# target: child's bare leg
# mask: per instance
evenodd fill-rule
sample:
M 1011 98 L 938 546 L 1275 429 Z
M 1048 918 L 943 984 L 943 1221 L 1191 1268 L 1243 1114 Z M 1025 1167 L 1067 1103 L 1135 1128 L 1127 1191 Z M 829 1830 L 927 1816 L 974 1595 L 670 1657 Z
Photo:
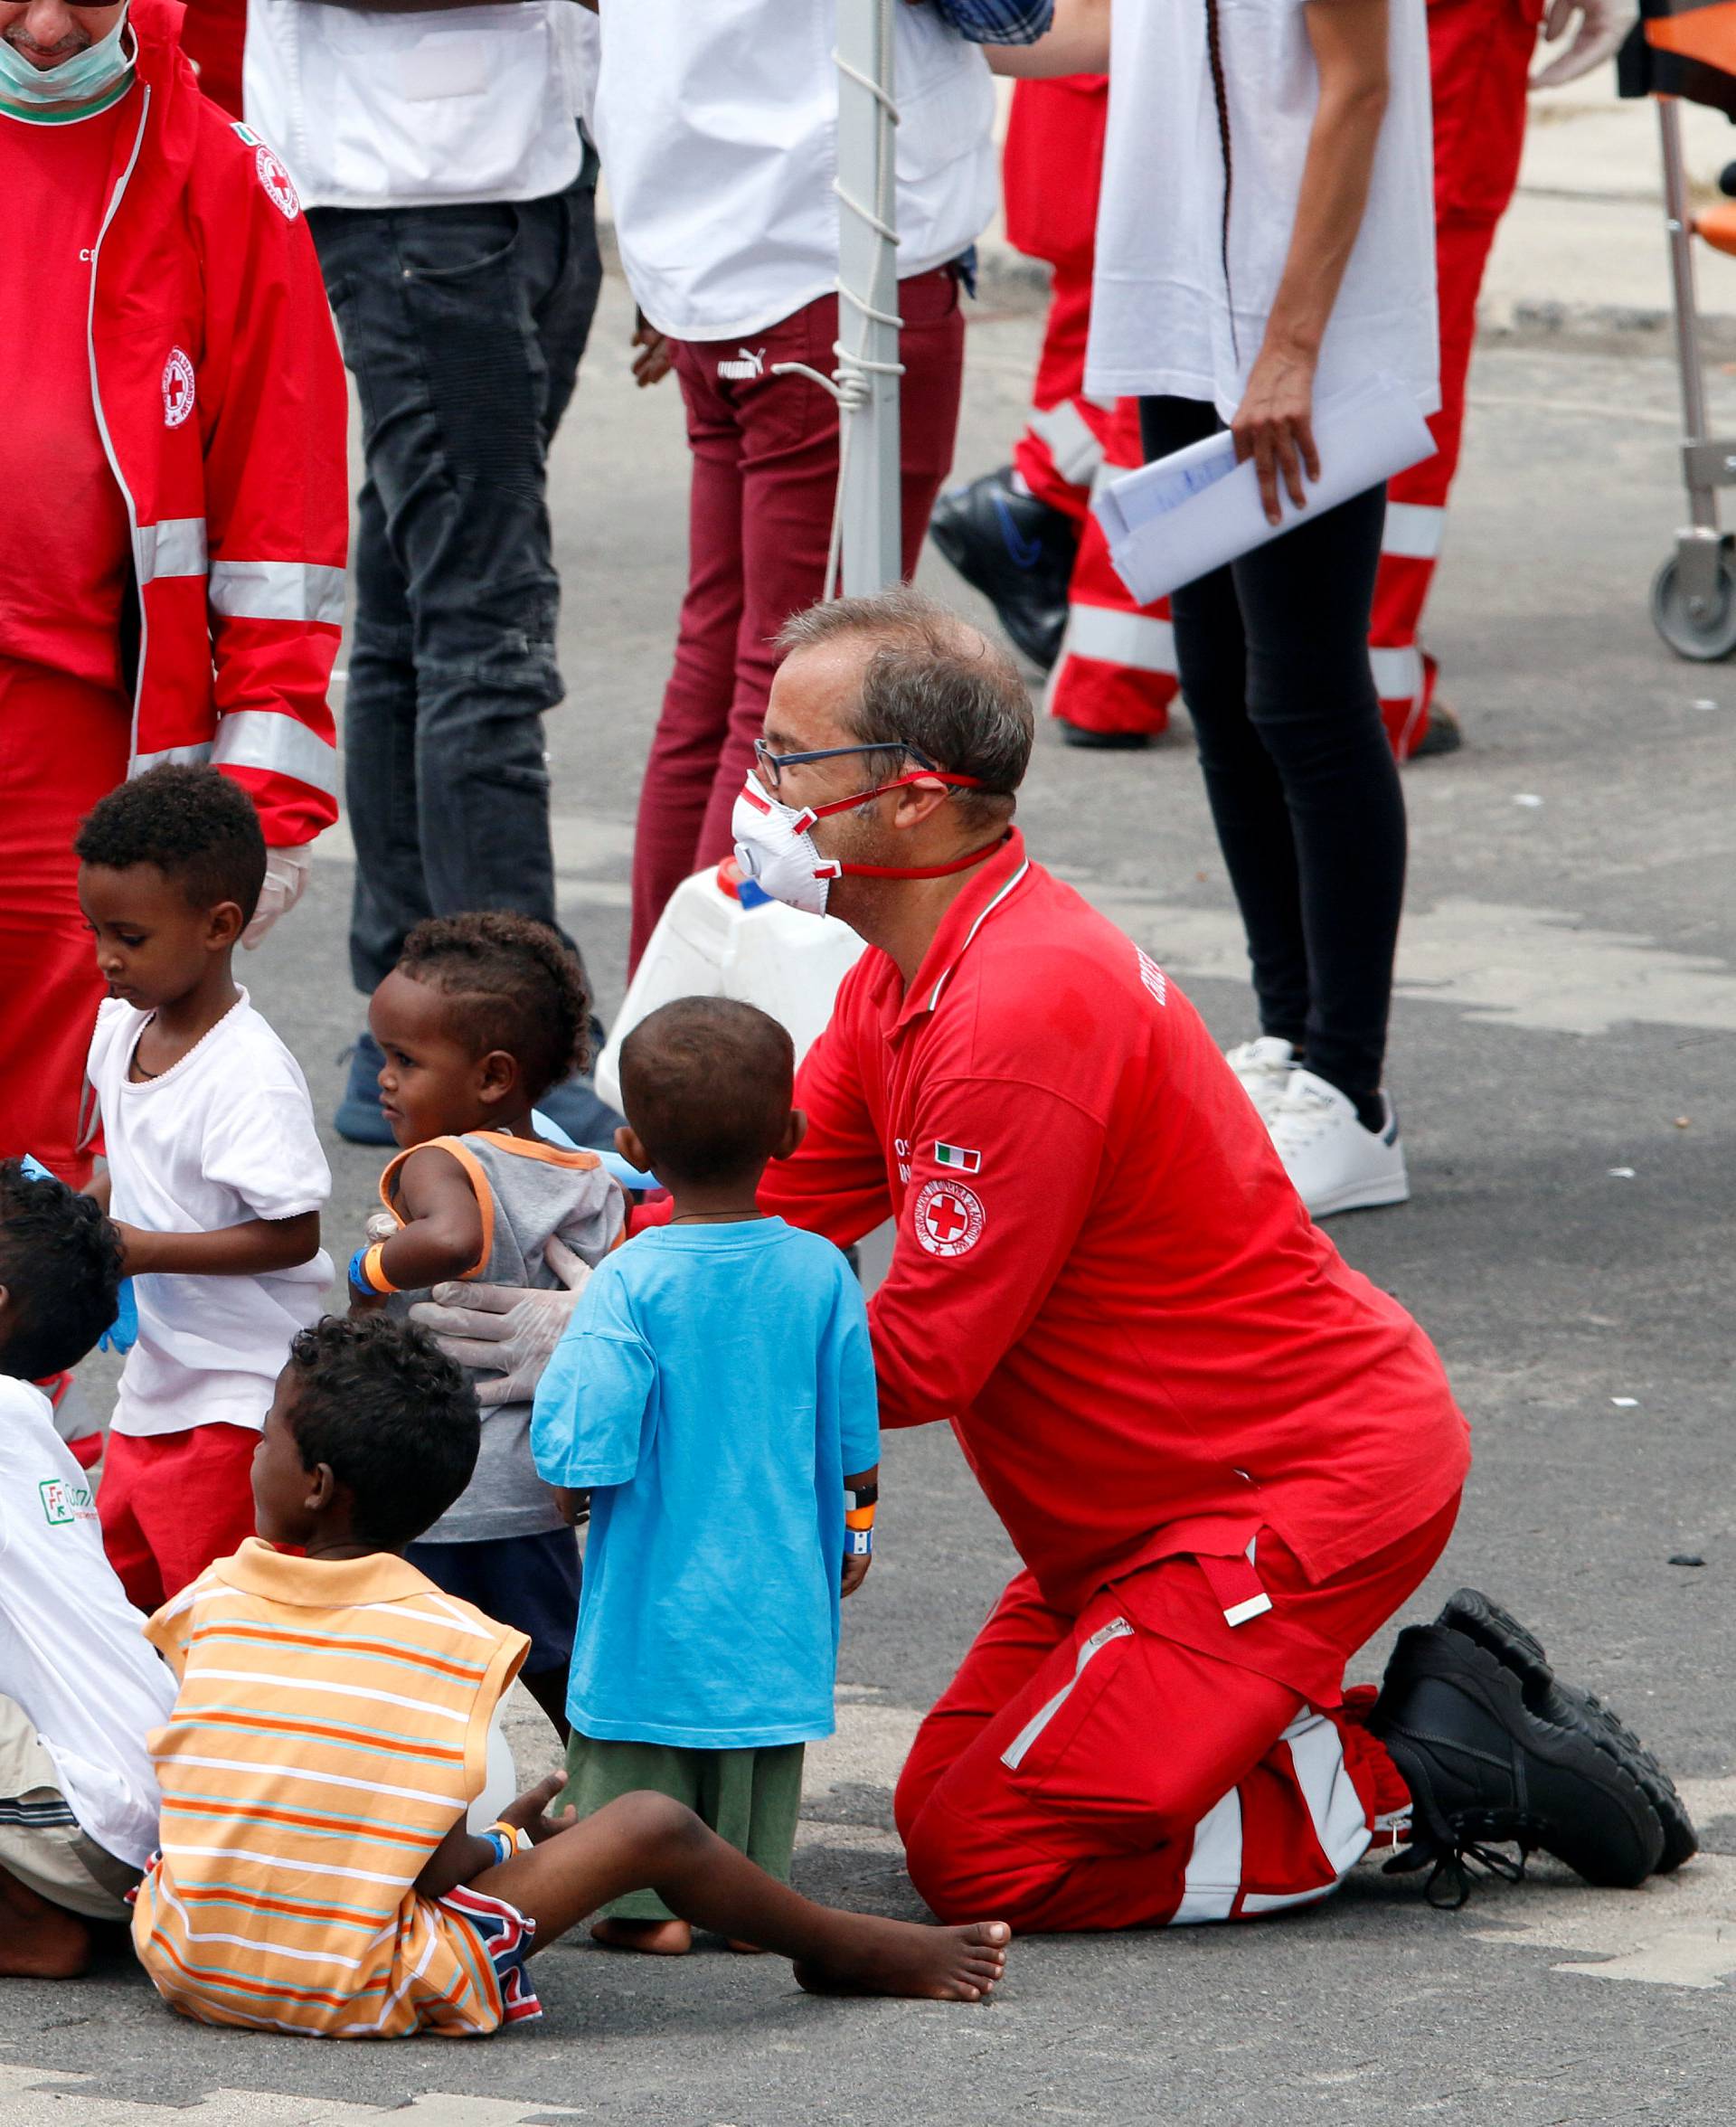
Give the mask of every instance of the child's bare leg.
M 700 1927 L 775 1952 L 796 1962 L 797 1980 L 811 1989 L 976 2001 L 988 1994 L 1003 1974 L 1010 1929 L 998 1922 L 953 1928 L 925 1927 L 821 1907 L 776 1881 L 709 1829 L 691 1810 L 664 1796 L 644 1792 L 618 1798 L 578 1825 L 477 1876 L 470 1887 L 503 1898 L 536 1923 L 538 1949 L 545 1948 L 601 1905 L 635 1889 L 651 1886 L 676 1915 Z
M 53 1904 L 0 1867 L 0 1975 L 54 1979 L 77 1977 L 86 1970 L 90 1957 L 91 1939 L 89 1928 L 80 1917 Z
M 684 1919 L 645 1920 L 608 1917 L 594 1922 L 590 1932 L 593 1939 L 605 1946 L 652 1954 L 675 1955 L 686 1954 L 692 1949 L 693 1927 Z
M 527 1674 L 521 1673 L 520 1680 L 552 1725 L 563 1746 L 570 1740 L 571 1729 L 566 1712 L 568 1673 L 564 1668 L 555 1668 Z

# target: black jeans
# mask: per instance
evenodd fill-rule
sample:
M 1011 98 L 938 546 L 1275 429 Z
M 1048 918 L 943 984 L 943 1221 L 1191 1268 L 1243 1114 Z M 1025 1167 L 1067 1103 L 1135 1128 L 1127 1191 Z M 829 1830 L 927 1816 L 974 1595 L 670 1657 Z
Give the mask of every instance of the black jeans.
M 1194 723 L 1218 837 L 1246 931 L 1262 1032 L 1294 1043 L 1312 1070 L 1362 1103 L 1381 1085 L 1406 860 L 1406 820 L 1398 772 L 1381 720 L 1366 642 L 1384 515 L 1385 488 L 1374 487 L 1174 593 L 1171 601 L 1180 689 Z M 1222 428 L 1211 403 L 1159 396 L 1141 401 L 1142 440 L 1149 461 Z
M 545 489 L 547 450 L 574 388 L 601 280 L 594 222 L 594 162 L 568 192 L 522 203 L 371 210 L 316 209 L 307 214 L 363 412 L 366 459 L 355 546 L 356 603 L 345 706 L 345 795 L 356 859 L 350 960 L 355 987 L 369 995 L 396 962 L 406 931 L 424 917 L 487 907 L 556 922 L 542 714 L 564 696 L 554 652 L 559 596 Z

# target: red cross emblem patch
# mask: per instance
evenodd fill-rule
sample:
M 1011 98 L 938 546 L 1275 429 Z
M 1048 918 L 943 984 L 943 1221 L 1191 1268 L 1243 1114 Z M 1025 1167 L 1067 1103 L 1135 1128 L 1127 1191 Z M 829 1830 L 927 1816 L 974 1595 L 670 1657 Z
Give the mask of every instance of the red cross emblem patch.
M 931 1179 L 919 1191 L 914 1208 L 914 1229 L 919 1243 L 929 1253 L 942 1257 L 957 1257 L 969 1251 L 981 1236 L 985 1223 L 984 1206 L 974 1190 L 949 1179 Z

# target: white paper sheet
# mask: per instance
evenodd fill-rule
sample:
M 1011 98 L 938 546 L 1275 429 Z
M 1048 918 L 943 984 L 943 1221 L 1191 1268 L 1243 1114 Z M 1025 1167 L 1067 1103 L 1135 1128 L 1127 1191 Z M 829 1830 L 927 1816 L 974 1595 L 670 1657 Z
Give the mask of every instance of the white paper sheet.
M 1434 443 L 1412 392 L 1383 373 L 1318 404 L 1313 424 L 1322 477 L 1309 487 L 1306 510 L 1297 510 L 1280 483 L 1281 524 L 1274 527 L 1264 516 L 1253 461 L 1236 465 L 1233 441 L 1225 430 L 1109 482 L 1092 503 L 1117 571 L 1135 599 L 1146 605 L 1293 528 L 1299 520 L 1346 500 L 1431 455 Z

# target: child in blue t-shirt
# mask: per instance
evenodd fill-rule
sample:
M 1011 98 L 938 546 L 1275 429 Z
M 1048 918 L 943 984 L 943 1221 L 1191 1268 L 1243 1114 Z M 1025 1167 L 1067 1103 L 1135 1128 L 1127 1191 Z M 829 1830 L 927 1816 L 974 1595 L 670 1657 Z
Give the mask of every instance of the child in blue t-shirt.
M 793 1053 L 788 1035 L 765 1014 L 737 1001 L 693 997 L 665 1006 L 637 1026 L 621 1048 L 622 1155 L 656 1173 L 675 1198 L 669 1224 L 645 1233 L 596 1268 L 537 1391 L 531 1445 L 545 1482 L 591 1496 L 591 1525 L 570 1688 L 569 1802 L 584 1817 L 622 1793 L 648 1788 L 681 1801 L 769 1874 L 787 1881 L 795 1839 L 806 1740 L 832 1734 L 840 1597 L 859 1586 L 869 1566 L 878 1471 L 877 1395 L 863 1299 L 844 1256 L 827 1242 L 758 1212 L 755 1195 L 768 1159 L 795 1151 L 805 1120 L 792 1107 Z M 591 1933 L 613 1946 L 680 1954 L 693 1932 L 647 1891 L 606 1906 Z

